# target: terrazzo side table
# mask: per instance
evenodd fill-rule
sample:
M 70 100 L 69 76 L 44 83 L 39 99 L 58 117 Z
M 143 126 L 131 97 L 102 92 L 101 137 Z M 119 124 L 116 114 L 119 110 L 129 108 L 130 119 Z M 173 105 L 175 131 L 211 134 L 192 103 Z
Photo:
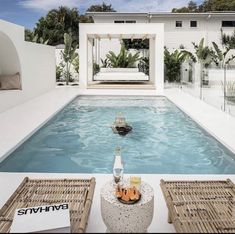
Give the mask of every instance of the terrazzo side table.
M 147 228 L 148 228 L 152 221 L 154 210 L 154 193 L 152 187 L 148 183 L 144 182 L 141 183 L 141 189 L 140 187 L 141 195 L 141 200 L 134 204 L 124 204 L 119 201 L 115 196 L 115 189 L 113 181 L 110 181 L 103 186 L 101 190 L 101 212 L 103 220 L 107 228 L 107 232 L 114 233 L 142 233 L 147 232 Z

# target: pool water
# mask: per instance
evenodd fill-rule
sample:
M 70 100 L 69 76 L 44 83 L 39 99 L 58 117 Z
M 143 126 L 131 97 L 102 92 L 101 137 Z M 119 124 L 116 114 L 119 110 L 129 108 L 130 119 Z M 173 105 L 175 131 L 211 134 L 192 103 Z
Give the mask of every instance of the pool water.
M 75 99 L 44 126 L 39 130 L 0 164 L 0 171 L 11 172 L 40 172 L 87 173 L 112 173 L 113 162 L 116 148 L 120 146 L 124 163 L 124 173 L 137 173 L 146 174 L 150 173 L 179 174 L 235 174 L 235 155 L 202 129 L 190 118 L 180 110 L 172 103 L 165 98 L 148 97 L 141 99 L 136 98 L 118 97 L 88 97 L 84 96 Z M 112 132 L 111 126 L 116 116 L 120 112 L 125 116 L 128 122 L 133 128 L 132 132 L 125 136 L 121 136 Z

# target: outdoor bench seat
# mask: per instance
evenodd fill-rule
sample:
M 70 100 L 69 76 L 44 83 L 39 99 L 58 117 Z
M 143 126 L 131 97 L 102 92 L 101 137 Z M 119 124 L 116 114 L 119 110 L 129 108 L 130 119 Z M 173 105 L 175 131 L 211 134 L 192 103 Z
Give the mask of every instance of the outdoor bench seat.
M 235 233 L 235 184 L 230 180 L 229 179 L 222 181 L 167 181 L 161 180 L 161 187 L 168 209 L 168 222 L 173 224 L 177 232 L 182 233 Z
M 85 232 L 86 227 L 92 203 L 94 193 L 95 185 L 95 178 L 93 177 L 90 179 L 30 179 L 26 177 L 17 189 L 12 195 L 1 209 L 0 212 L 0 233 L 6 233 L 10 232 L 10 228 L 13 220 L 14 214 L 16 209 L 30 207 L 62 203 L 68 203 L 70 210 L 71 233 L 81 233 Z

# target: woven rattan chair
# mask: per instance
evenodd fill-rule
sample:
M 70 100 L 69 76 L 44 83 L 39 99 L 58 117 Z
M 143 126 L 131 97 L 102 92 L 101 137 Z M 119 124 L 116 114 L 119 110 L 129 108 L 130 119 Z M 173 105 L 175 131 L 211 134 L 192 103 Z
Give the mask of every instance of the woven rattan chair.
M 230 179 L 222 181 L 167 181 L 161 180 L 161 186 L 168 209 L 168 222 L 173 224 L 177 232 L 186 233 L 235 233 L 235 186 Z
M 37 206 L 52 204 L 63 203 L 68 203 L 70 208 L 71 232 L 76 233 L 81 233 L 85 232 L 92 202 L 95 186 L 95 178 L 87 179 L 29 179 L 27 176 L 5 204 L 0 211 L 0 232 L 3 233 L 9 232 L 13 219 L 14 214 L 16 209 Z

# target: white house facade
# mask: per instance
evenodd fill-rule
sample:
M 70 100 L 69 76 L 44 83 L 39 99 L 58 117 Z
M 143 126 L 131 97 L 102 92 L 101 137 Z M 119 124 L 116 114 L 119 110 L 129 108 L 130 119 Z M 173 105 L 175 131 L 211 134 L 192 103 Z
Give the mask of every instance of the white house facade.
M 92 17 L 97 24 L 102 23 L 131 24 L 133 28 L 138 27 L 139 23 L 155 24 L 160 23 L 164 24 L 164 46 L 171 51 L 178 49 L 185 49 L 194 52 L 193 42 L 198 44 L 203 37 L 205 45 L 212 47 L 212 42 L 215 42 L 222 50 L 221 31 L 227 35 L 233 34 L 235 29 L 235 12 L 219 12 L 197 13 L 172 13 L 168 12 L 146 13 L 133 13 L 111 12 L 88 12 L 87 15 Z M 105 58 L 105 55 L 111 50 L 115 52 L 119 52 L 121 45 L 119 40 L 106 40 L 108 41 L 97 42 L 99 45 L 95 47 L 101 51 L 97 53 L 100 58 Z M 196 63 L 192 68 L 193 70 L 191 79 L 189 72 L 190 68 L 188 63 L 184 63 L 182 67 L 181 74 L 182 80 L 187 82 L 192 79 L 194 82 L 199 83 L 200 66 Z M 220 84 L 223 77 L 223 70 L 215 69 L 209 69 L 207 79 L 215 81 L 210 83 Z M 228 80 L 233 80 L 234 69 L 228 73 Z M 229 54 L 234 53 L 232 49 Z M 234 61 L 229 64 L 234 65 Z
M 159 13 L 132 13 L 110 12 L 90 12 L 86 13 L 93 18 L 95 23 L 160 23 L 164 23 L 164 43 L 167 48 L 171 50 L 177 49 L 183 46 L 185 49 L 190 50 L 193 48 L 192 42 L 199 43 L 200 39 L 205 37 L 205 44 L 210 45 L 213 41 L 220 45 L 221 45 L 221 28 L 225 34 L 232 34 L 235 29 L 235 12 L 225 12 L 195 13 L 171 13 L 167 12 Z

